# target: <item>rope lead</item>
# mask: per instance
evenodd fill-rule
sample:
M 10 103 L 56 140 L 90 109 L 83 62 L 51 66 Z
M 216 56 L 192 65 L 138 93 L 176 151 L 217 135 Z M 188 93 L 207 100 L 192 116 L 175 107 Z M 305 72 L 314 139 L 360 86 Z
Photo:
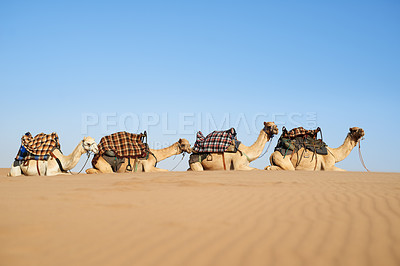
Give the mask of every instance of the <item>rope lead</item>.
M 358 147 L 359 153 L 359 157 L 361 162 L 363 166 L 367 171 L 367 172 L 371 172 L 370 171 L 366 166 L 363 159 L 361 152 L 360 142 L 362 141 L 359 141 L 358 143 L 359 145 L 358 144 L 359 149 Z

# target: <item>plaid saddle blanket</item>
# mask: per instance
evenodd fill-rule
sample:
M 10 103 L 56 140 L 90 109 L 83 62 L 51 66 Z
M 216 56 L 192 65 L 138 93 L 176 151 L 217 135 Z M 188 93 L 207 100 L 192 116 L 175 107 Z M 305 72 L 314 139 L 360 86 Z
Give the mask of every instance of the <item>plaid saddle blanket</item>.
M 126 132 L 118 132 L 107 136 L 102 137 L 98 146 L 99 152 L 94 157 L 92 161 L 93 166 L 96 164 L 99 157 L 108 151 L 112 151 L 116 157 L 123 158 L 142 158 L 147 156 L 148 148 L 147 144 L 143 142 L 143 141 L 147 134 L 134 134 Z
M 313 130 L 307 130 L 302 127 L 298 127 L 293 129 L 289 131 L 284 127 L 283 126 L 282 131 L 281 138 L 288 138 L 293 139 L 299 137 L 309 136 L 313 138 L 316 138 L 317 133 L 321 131 L 322 130 L 318 127 L 317 129 Z
M 225 152 L 228 148 L 233 142 L 238 142 L 235 129 L 231 127 L 231 129 L 224 131 L 214 131 L 205 137 L 203 135 L 201 131 L 198 132 L 196 136 L 196 141 L 194 145 L 193 151 L 197 153 L 202 153 L 221 152 Z
M 31 132 L 27 132 L 26 134 L 22 136 L 21 141 L 21 146 L 16 156 L 15 160 L 19 161 L 34 160 L 46 160 L 50 157 L 50 153 L 57 148 L 60 149 L 59 139 L 57 133 L 54 132 L 50 134 L 41 133 L 32 138 Z

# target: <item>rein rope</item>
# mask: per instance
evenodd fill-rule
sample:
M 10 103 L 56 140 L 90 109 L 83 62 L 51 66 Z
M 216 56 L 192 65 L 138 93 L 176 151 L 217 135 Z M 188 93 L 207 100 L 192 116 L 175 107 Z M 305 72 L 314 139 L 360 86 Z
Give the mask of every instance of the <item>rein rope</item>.
M 80 174 L 86 165 L 90 157 L 91 153 L 89 151 L 85 154 L 87 154 L 87 158 L 83 166 L 80 171 L 76 174 L 74 174 L 69 170 L 70 173 L 74 175 L 76 175 Z
M 265 152 L 260 156 L 257 158 L 262 158 L 268 151 L 270 147 L 274 136 L 272 136 L 269 141 L 269 144 Z
M 79 172 L 77 174 L 73 174 L 71 171 L 71 170 L 66 171 L 73 175 L 77 175 L 80 174 L 85 167 L 90 157 L 91 153 L 90 149 L 89 151 L 88 149 L 86 153 L 87 154 L 87 158 L 83 166 Z M 84 144 L 84 140 L 82 140 L 82 146 L 85 150 Z M 91 146 L 94 144 L 89 145 Z
M 177 168 L 177 167 L 183 160 L 185 156 L 185 153 L 187 153 L 183 151 L 180 143 L 178 143 L 177 151 L 177 155 L 176 153 L 175 156 L 173 159 L 174 161 L 176 157 L 179 153 L 179 150 L 182 151 L 182 155 L 183 155 L 181 159 L 175 167 L 174 167 L 169 171 L 172 171 Z
M 175 168 L 176 170 L 176 168 L 183 160 L 185 156 L 185 153 L 182 153 L 183 155 L 181 159 L 176 166 L 171 169 L 170 171 L 173 171 Z
M 154 167 L 156 167 L 157 166 L 158 160 L 154 153 L 150 151 L 150 150 L 149 148 L 149 153 L 154 157 L 156 161 Z
M 358 144 L 359 158 L 363 166 L 367 171 L 367 172 L 371 172 L 370 171 L 366 166 L 365 164 L 362 156 L 360 142 L 362 141 L 359 141 Z

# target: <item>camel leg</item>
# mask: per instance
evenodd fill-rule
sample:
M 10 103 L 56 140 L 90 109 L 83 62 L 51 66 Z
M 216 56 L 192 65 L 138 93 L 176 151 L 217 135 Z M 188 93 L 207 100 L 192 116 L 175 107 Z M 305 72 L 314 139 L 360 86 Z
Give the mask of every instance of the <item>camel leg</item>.
M 247 171 L 252 170 L 259 170 L 256 168 L 251 167 L 250 168 L 249 163 L 246 157 L 242 156 L 240 159 L 235 162 L 234 160 L 231 162 L 233 166 L 233 170 L 243 170 Z
M 150 159 L 146 160 L 143 160 L 141 163 L 141 164 L 143 167 L 143 172 L 162 172 L 169 171 L 165 169 L 161 169 L 154 166 L 155 162 L 155 161 L 154 161 Z
M 61 170 L 55 160 L 49 160 L 46 166 L 46 170 L 45 175 L 47 176 L 64 175 L 72 175 L 72 173 L 68 172 L 61 172 Z
M 50 176 L 61 175 L 66 175 L 70 176 L 73 174 L 69 172 L 65 173 L 61 172 L 57 172 L 55 173 L 46 174 L 46 176 Z
M 155 165 L 155 161 L 151 159 L 149 159 L 141 162 L 142 168 L 144 173 L 145 172 L 168 172 L 168 170 L 167 169 L 163 169 L 153 166 Z
M 285 170 L 281 168 L 281 167 L 273 165 L 270 165 L 266 167 L 265 166 L 264 170 L 274 171 L 281 170 Z
M 277 165 L 271 165 L 264 168 L 264 170 L 288 170 L 292 171 L 296 170 L 293 165 L 292 165 L 290 161 L 288 162 L 284 161 L 282 162 L 281 162 Z
M 339 168 L 335 166 L 333 166 L 325 170 L 330 171 L 346 171 L 346 170 Z
M 87 169 L 86 172 L 88 174 L 107 173 L 113 173 L 113 171 L 111 165 L 105 161 L 101 156 L 95 166 L 98 169 L 90 168 L 92 169 Z
M 39 161 L 31 160 L 25 165 L 23 164 L 19 166 L 21 174 L 28 176 L 35 176 L 39 175 L 39 174 L 37 170 L 39 168 L 40 175 L 43 176 L 51 175 L 51 173 L 53 172 L 49 171 L 49 163 L 48 165 L 47 161 Z M 19 171 L 16 169 L 11 169 L 11 171 L 15 170 Z M 53 174 L 54 175 L 58 173 Z
M 51 176 L 62 175 L 66 175 L 71 176 L 72 174 L 69 169 L 67 172 L 62 172 L 55 160 L 50 160 L 46 162 L 42 162 L 40 169 L 40 172 L 42 176 Z
M 89 174 L 97 174 L 102 173 L 100 171 L 94 168 L 90 168 L 86 170 L 86 173 Z
M 293 165 L 290 161 L 283 161 L 278 164 L 280 165 L 275 165 L 278 167 L 283 170 L 288 170 L 292 171 L 296 170 Z M 273 170 L 272 168 L 271 170 Z
M 8 176 L 21 176 L 22 172 L 21 174 L 21 169 L 19 165 L 18 166 L 14 166 L 14 163 L 11 167 L 10 172 L 9 171 Z
M 153 167 L 149 169 L 150 170 L 145 172 L 168 172 L 168 170 L 167 169 L 163 169 L 155 167 Z
M 243 165 L 235 167 L 235 170 L 248 170 L 246 171 L 251 170 L 259 170 L 259 169 L 251 167 L 247 165 Z
M 270 161 L 271 165 L 266 167 L 265 170 L 289 170 L 294 171 L 295 169 L 293 165 L 290 160 L 290 156 L 287 156 L 284 158 L 279 151 L 275 151 L 270 157 Z
M 201 163 L 200 162 L 197 162 L 190 164 L 190 169 L 193 171 L 204 171 L 204 169 Z
M 113 173 L 113 171 L 111 165 L 110 166 L 107 162 L 107 164 L 103 164 L 96 166 L 98 167 L 98 171 L 102 173 Z

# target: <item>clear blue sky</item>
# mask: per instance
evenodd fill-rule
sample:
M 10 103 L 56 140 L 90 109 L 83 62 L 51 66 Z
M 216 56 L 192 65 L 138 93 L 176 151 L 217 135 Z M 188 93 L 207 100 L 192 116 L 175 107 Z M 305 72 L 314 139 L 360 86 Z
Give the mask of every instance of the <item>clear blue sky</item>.
M 70 153 L 84 135 L 92 135 L 98 142 L 103 135 L 123 129 L 134 132 L 148 129 L 150 145 L 156 148 L 175 142 L 181 137 L 187 138 L 193 145 L 197 129 L 206 134 L 213 130 L 237 126 L 238 138 L 248 145 L 255 141 L 263 121 L 274 121 L 289 128 L 299 125 L 309 128 L 319 126 L 323 129 L 324 139 L 329 146 L 336 147 L 342 143 L 350 126 L 364 127 L 366 135 L 362 145 L 364 160 L 370 169 L 376 171 L 400 171 L 400 160 L 392 154 L 397 154 L 395 137 L 399 131 L 400 61 L 400 2 L 396 0 L 354 1 L 147 1 L 32 1 L 4 1 L 0 2 L 0 86 L 2 98 L 0 110 L 1 126 L 0 137 L 3 151 L 0 156 L 0 167 L 9 167 L 20 145 L 20 137 L 27 131 L 34 133 L 57 131 L 64 153 Z M 348 170 L 363 171 L 356 149 L 338 166 Z M 267 155 L 251 164 L 260 169 L 267 166 L 272 147 Z M 178 158 L 165 161 L 159 166 L 169 169 L 176 165 Z M 85 128 L 89 118 L 98 119 L 98 123 Z M 176 170 L 184 170 L 188 166 L 186 160 Z M 160 119 L 154 126 L 150 119 Z M 218 128 L 213 128 L 210 116 Z M 76 169 L 83 164 L 83 158 Z

